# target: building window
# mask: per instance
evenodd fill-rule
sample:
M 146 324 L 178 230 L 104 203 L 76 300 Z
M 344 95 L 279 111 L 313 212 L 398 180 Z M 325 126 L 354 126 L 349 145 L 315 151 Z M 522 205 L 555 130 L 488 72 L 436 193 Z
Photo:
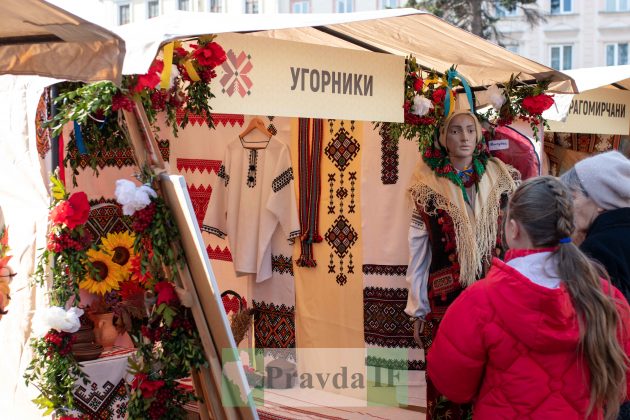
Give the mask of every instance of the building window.
M 178 0 L 177 4 L 178 8 L 178 10 L 187 11 L 191 10 L 190 9 L 190 0 Z
M 399 6 L 399 0 L 381 0 L 381 8 L 384 9 L 391 9 L 398 8 Z
M 630 11 L 630 1 L 628 0 L 607 0 L 606 3 L 606 11 L 611 12 L 617 12 Z
M 516 7 L 509 9 L 496 2 L 495 5 L 495 9 L 496 17 L 498 18 L 509 17 L 518 16 L 518 8 Z
M 551 14 L 559 14 L 572 13 L 573 11 L 572 4 L 572 0 L 551 0 Z
M 291 8 L 291 12 L 294 13 L 309 13 L 310 11 L 310 2 L 308 1 L 296 1 L 292 3 Z
M 147 18 L 150 19 L 158 16 L 159 14 L 159 0 L 149 0 L 147 4 Z
M 572 69 L 572 45 L 556 45 L 550 47 L 550 63 L 551 67 L 557 70 L 565 70 Z
M 353 12 L 353 0 L 336 0 L 336 6 L 335 11 L 338 13 L 346 13 Z
M 258 0 L 245 0 L 245 13 L 251 14 L 255 14 L 259 13 L 259 5 Z
M 511 52 L 518 54 L 519 52 L 519 45 L 517 44 L 507 44 L 506 46 L 505 44 L 505 49 L 506 49 Z
M 119 4 L 118 7 L 118 25 L 122 25 L 130 23 L 131 19 L 130 12 L 130 4 Z
M 628 65 L 628 43 L 618 43 L 614 44 L 606 44 L 606 66 L 624 65 Z
M 208 0 L 208 11 L 214 13 L 221 13 L 224 11 L 223 0 Z

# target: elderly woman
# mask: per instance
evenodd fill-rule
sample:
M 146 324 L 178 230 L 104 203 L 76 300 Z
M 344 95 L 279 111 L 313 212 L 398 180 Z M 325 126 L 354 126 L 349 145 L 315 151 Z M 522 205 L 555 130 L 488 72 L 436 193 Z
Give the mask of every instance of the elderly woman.
M 571 190 L 575 203 L 574 207 L 576 227 L 579 237 L 583 238 L 580 248 L 589 256 L 603 265 L 609 274 L 614 285 L 630 300 L 630 161 L 621 153 L 613 151 L 587 158 L 579 162 L 570 170 L 562 175 L 561 179 Z

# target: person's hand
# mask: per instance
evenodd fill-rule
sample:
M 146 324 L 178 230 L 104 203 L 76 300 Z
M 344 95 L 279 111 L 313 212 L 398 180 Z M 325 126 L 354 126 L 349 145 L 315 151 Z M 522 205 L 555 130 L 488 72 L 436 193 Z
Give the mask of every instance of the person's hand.
M 417 318 L 414 322 L 413 327 L 413 336 L 415 341 L 418 345 L 419 347 L 423 348 L 423 343 L 421 339 L 421 335 L 424 330 L 426 321 L 422 320 L 424 319 Z

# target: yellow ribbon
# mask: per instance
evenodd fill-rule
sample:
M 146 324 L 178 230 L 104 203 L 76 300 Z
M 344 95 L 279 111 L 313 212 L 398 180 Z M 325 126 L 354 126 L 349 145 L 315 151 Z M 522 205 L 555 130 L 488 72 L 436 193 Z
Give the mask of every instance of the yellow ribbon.
M 191 80 L 196 82 L 201 80 L 198 74 L 195 69 L 191 60 L 187 59 L 188 60 L 185 60 L 183 64 L 186 69 L 189 76 Z
M 170 86 L 170 79 L 172 68 L 174 45 L 174 43 L 172 42 L 165 45 L 163 51 L 164 56 L 163 57 L 164 66 L 163 71 L 161 76 L 160 87 L 162 89 L 168 89 Z

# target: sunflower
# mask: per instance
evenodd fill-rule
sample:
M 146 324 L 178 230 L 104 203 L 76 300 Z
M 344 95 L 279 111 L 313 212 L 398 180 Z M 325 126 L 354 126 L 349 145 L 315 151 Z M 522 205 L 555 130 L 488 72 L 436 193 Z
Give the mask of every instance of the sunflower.
M 105 237 L 101 237 L 101 248 L 110 255 L 111 261 L 120 266 L 123 273 L 123 277 L 127 277 L 131 269 L 131 260 L 135 255 L 134 248 L 135 236 L 127 231 L 119 233 L 110 233 Z
M 89 273 L 84 280 L 79 283 L 80 288 L 92 293 L 103 295 L 110 291 L 119 289 L 119 284 L 123 279 L 121 267 L 113 262 L 109 255 L 100 250 L 89 249 L 87 252 L 88 257 L 94 269 L 94 273 Z

